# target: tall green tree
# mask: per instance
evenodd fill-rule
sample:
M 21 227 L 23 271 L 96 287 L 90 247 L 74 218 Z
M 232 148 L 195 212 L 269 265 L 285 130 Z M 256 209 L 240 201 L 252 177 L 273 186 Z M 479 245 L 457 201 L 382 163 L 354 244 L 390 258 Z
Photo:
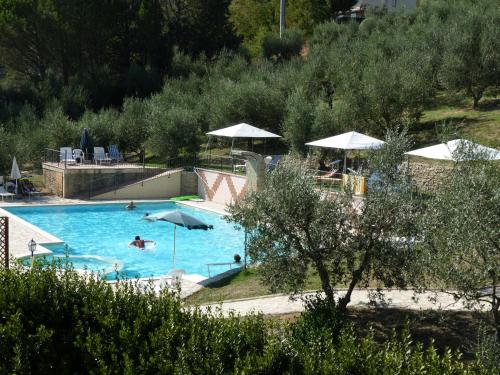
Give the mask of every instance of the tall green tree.
M 444 37 L 444 43 L 443 60 L 440 72 L 440 77 L 445 86 L 451 90 L 465 91 L 473 100 L 473 109 L 477 108 L 480 100 L 487 89 L 491 87 L 498 87 L 500 83 L 500 13 L 497 5 L 490 1 L 480 1 L 473 4 L 466 2 L 461 3 L 461 12 L 451 19 Z
M 382 282 L 387 286 L 405 286 L 412 274 L 408 271 L 415 262 L 412 238 L 416 235 L 415 216 L 415 200 L 411 199 L 410 180 L 399 168 L 409 144 L 405 133 L 389 132 L 386 147 L 371 155 L 369 165 L 379 176 L 368 191 L 364 200 L 354 200 L 349 188 L 344 194 L 324 196 L 316 187 L 307 165 L 297 160 L 287 160 L 268 176 L 261 191 L 250 193 L 229 208 L 232 215 L 229 219 L 243 226 L 249 233 L 248 249 L 252 260 L 260 265 L 265 283 L 273 288 L 297 291 L 302 290 L 308 272 L 312 268 L 319 275 L 325 298 L 329 305 L 337 305 L 343 313 L 350 302 L 352 292 L 356 286 L 365 285 L 374 280 Z M 336 303 L 334 289 L 341 284 L 348 284 L 347 293 Z
M 498 184 L 500 177 L 500 170 L 495 162 L 487 160 L 488 156 L 471 147 L 463 145 L 458 151 L 456 157 L 463 160 L 455 164 L 439 190 L 429 204 L 429 208 L 423 222 L 425 265 L 424 285 L 435 284 L 442 285 L 444 289 L 449 290 L 458 298 L 464 298 L 472 306 L 482 303 L 490 307 L 491 316 L 496 330 L 497 343 L 500 343 L 500 191 Z

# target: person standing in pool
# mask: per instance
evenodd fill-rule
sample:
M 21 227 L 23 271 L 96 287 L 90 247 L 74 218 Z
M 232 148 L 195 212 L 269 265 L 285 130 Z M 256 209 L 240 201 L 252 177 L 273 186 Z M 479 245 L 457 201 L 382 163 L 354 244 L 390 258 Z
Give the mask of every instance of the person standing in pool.
M 132 210 L 136 208 L 137 207 L 132 200 L 126 207 L 127 210 Z
M 134 246 L 140 249 L 144 249 L 146 243 L 154 243 L 154 241 L 150 240 L 143 240 L 139 237 L 141 236 L 136 236 L 134 240 L 129 244 L 129 248 L 130 246 Z

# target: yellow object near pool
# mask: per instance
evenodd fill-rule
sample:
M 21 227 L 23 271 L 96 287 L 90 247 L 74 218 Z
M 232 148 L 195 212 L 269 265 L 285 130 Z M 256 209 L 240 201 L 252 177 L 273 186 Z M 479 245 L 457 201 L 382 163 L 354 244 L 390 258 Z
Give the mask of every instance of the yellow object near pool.
M 344 187 L 349 185 L 355 195 L 364 195 L 366 192 L 366 177 L 362 176 L 343 174 L 342 177 L 342 182 Z

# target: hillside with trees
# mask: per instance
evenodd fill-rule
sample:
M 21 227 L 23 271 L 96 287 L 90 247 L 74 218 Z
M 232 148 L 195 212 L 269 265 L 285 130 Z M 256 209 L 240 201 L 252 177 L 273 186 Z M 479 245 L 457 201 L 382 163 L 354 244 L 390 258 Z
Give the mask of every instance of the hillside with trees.
M 46 148 L 57 149 L 63 145 L 76 145 L 83 128 L 88 128 L 95 143 L 105 146 L 114 142 L 129 155 L 147 153 L 159 161 L 197 153 L 205 141 L 204 132 L 243 121 L 284 135 L 286 145 L 292 152 L 305 153 L 304 142 L 353 129 L 379 137 L 396 125 L 407 125 L 419 143 L 424 144 L 435 139 L 433 126 L 437 123 L 452 119 L 474 138 L 476 125 L 483 135 L 492 132 L 493 136 L 480 136 L 482 143 L 499 146 L 495 131 L 499 115 L 498 92 L 500 80 L 500 12 L 494 0 L 423 1 L 414 13 L 371 11 L 363 22 L 336 23 L 330 20 L 339 2 L 289 1 L 287 11 L 289 28 L 280 40 L 276 33 L 276 9 L 265 8 L 274 2 L 248 0 L 220 1 L 166 1 L 69 2 L 26 0 L 2 0 L 0 4 L 0 114 L 1 169 L 7 169 L 14 154 L 22 164 L 39 166 Z M 457 98 L 452 107 L 469 111 L 466 116 L 431 112 L 449 102 Z M 310 15 L 311 8 L 321 12 L 316 16 Z M 308 26 L 298 21 L 311 20 Z M 484 123 L 477 119 L 488 116 Z

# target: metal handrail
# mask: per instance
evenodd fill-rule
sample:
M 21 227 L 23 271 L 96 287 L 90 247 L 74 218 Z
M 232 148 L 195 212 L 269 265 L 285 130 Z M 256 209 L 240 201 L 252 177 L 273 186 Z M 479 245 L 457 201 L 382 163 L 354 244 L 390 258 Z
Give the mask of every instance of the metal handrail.
M 209 278 L 211 277 L 210 270 L 210 266 L 222 266 L 229 265 L 231 270 L 233 265 L 237 265 L 242 266 L 242 264 L 240 261 L 239 263 L 235 262 L 220 262 L 218 263 L 209 263 L 205 264 L 207 265 L 208 274 Z

